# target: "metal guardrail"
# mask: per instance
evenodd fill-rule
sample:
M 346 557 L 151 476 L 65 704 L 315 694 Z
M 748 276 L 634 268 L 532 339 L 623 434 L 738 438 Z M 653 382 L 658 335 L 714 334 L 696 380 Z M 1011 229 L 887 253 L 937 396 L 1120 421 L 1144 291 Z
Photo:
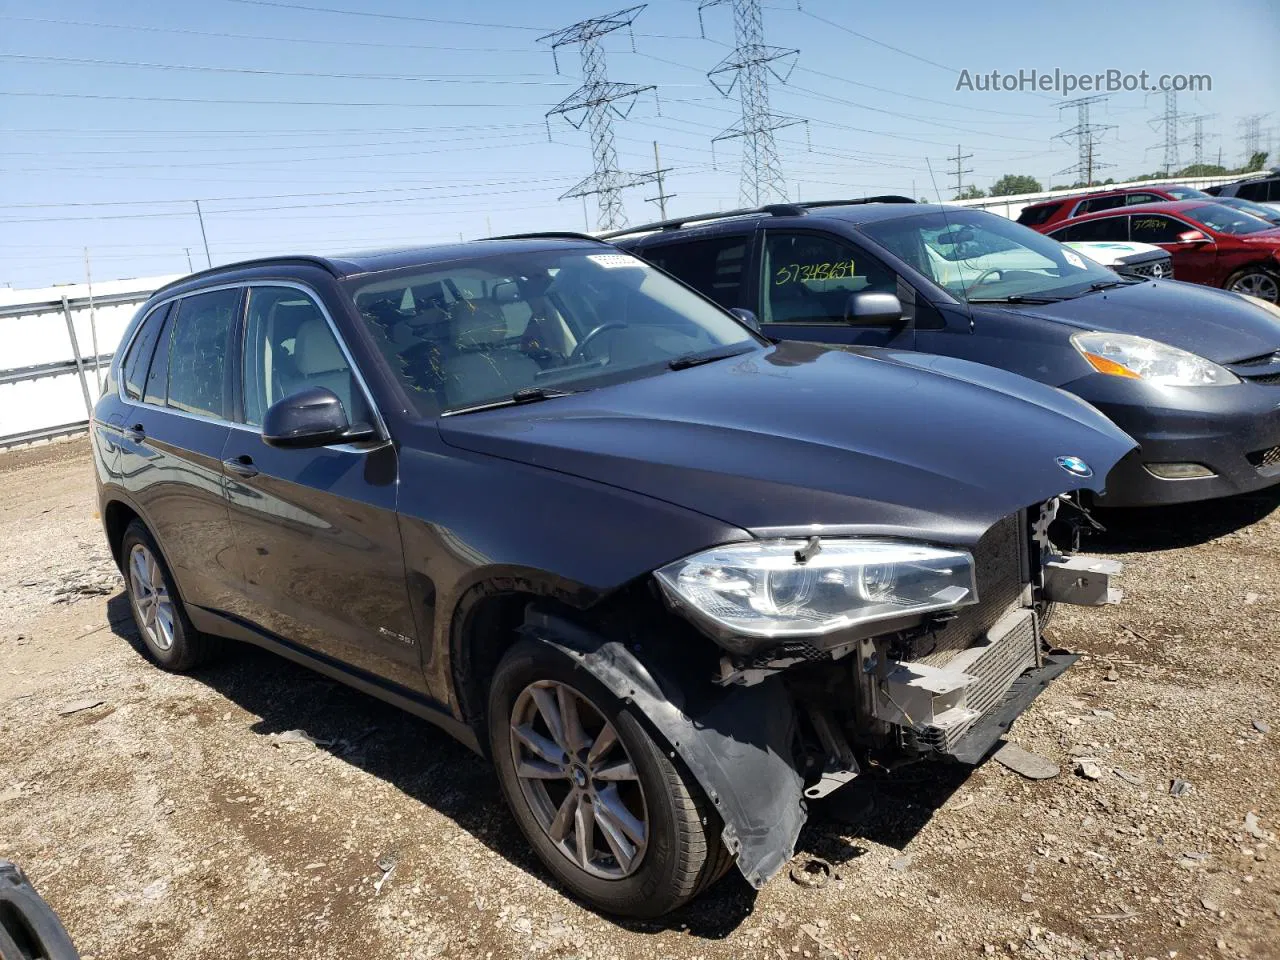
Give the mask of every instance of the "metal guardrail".
M 0 318 L 7 318 L 61 312 L 65 321 L 73 359 L 17 368 L 0 369 L 0 386 L 72 373 L 78 375 L 86 412 L 86 420 L 23 431 L 0 437 L 0 449 L 31 442 L 64 436 L 87 430 L 93 407 L 93 400 L 89 387 L 89 375 L 99 378 L 102 365 L 111 363 L 114 354 L 100 354 L 98 350 L 95 311 L 99 307 L 144 303 L 151 295 L 150 290 L 97 296 L 70 298 L 64 296 L 54 300 L 0 306 Z M 71 310 L 90 308 L 90 327 L 93 343 L 92 355 L 86 358 L 81 351 Z

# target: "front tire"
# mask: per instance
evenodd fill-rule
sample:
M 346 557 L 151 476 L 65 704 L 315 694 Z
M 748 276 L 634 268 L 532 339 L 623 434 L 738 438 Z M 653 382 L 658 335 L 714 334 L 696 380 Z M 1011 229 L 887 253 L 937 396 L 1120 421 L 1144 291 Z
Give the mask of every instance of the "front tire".
M 1224 285 L 1226 290 L 1256 297 L 1274 304 L 1280 304 L 1280 275 L 1259 267 L 1249 267 L 1232 274 Z
M 656 918 L 686 903 L 721 877 L 733 861 L 719 838 L 721 823 L 697 783 L 663 751 L 632 711 L 565 655 L 544 643 L 524 639 L 507 652 L 498 667 L 490 688 L 488 720 L 490 746 L 503 793 L 519 825 L 545 865 L 576 896 L 607 913 L 642 919 Z
M 135 623 L 148 655 L 159 666 L 172 672 L 186 672 L 212 659 L 218 649 L 216 639 L 198 632 L 191 623 L 168 567 L 152 535 L 142 521 L 134 520 L 127 527 L 121 543 L 122 567 Z

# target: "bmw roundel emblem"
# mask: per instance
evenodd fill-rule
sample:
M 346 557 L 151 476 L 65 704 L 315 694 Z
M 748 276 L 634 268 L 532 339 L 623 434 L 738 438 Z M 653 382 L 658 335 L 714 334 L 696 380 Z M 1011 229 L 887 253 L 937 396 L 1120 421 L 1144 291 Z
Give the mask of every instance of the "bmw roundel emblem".
M 1087 478 L 1093 476 L 1093 470 L 1087 463 L 1080 458 L 1075 456 L 1061 456 L 1056 458 L 1056 462 L 1062 469 L 1075 476 L 1083 478 Z

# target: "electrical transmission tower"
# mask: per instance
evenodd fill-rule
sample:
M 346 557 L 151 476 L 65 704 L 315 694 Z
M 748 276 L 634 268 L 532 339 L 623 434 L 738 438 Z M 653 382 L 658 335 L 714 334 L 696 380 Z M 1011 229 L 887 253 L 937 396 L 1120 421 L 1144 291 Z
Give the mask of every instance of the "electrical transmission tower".
M 1163 146 L 1163 171 L 1166 176 L 1170 176 L 1180 168 L 1179 155 L 1179 117 L 1176 91 L 1168 90 L 1164 96 L 1165 109 L 1163 113 L 1149 122 L 1153 129 L 1163 128 L 1164 135 Z
M 1094 124 L 1090 122 L 1090 106 L 1107 101 L 1107 96 L 1094 95 L 1063 102 L 1059 106 L 1059 110 L 1074 108 L 1077 112 L 1077 125 L 1055 135 L 1054 139 L 1075 140 L 1078 147 L 1078 163 L 1059 171 L 1056 175 L 1076 172 L 1078 180 L 1087 186 L 1093 184 L 1095 171 L 1115 164 L 1103 163 L 1098 159 L 1097 145 L 1102 134 L 1116 126 L 1108 124 Z
M 621 195 L 623 189 L 652 182 L 656 176 L 651 173 L 628 173 L 619 169 L 612 127 L 613 119 L 625 119 L 634 106 L 636 95 L 656 88 L 608 81 L 602 38 L 616 30 L 629 27 L 646 6 L 639 5 L 607 15 L 582 21 L 539 38 L 539 42 L 550 43 L 558 72 L 558 48 L 571 44 L 580 44 L 583 84 L 546 114 L 547 119 L 560 114 L 576 129 L 588 127 L 595 171 L 559 198 L 564 199 L 594 195 L 598 197 L 598 229 L 603 230 L 619 229 L 628 226 Z
M 955 162 L 955 168 L 954 175 L 956 179 L 955 188 L 956 199 L 962 199 L 964 191 L 963 179 L 964 174 L 973 172 L 973 168 L 962 168 L 963 161 L 973 158 L 973 154 L 963 154 L 960 145 L 957 145 L 957 156 L 945 158 L 950 162 Z
M 1241 130 L 1240 139 L 1244 147 L 1244 159 L 1246 166 L 1255 154 L 1261 150 L 1262 136 L 1261 122 L 1269 114 L 1250 114 L 1239 119 L 1238 124 Z
M 713 145 L 719 141 L 738 138 L 743 139 L 743 155 L 740 188 L 741 203 L 745 206 L 755 206 L 772 201 L 787 201 L 786 188 L 774 134 L 777 130 L 808 121 L 772 113 L 769 101 L 770 75 L 785 84 L 794 68 L 799 50 L 765 45 L 760 0 L 702 0 L 699 6 L 699 20 L 706 8 L 730 3 L 733 9 L 735 42 L 733 51 L 706 75 L 722 96 L 730 97 L 736 85 L 742 113 L 742 119 L 711 140 Z
M 1204 121 L 1215 118 L 1217 114 L 1199 114 L 1183 118 L 1192 124 L 1192 131 L 1189 138 L 1193 153 L 1193 166 L 1199 167 L 1204 164 L 1204 147 L 1206 136 L 1203 129 Z

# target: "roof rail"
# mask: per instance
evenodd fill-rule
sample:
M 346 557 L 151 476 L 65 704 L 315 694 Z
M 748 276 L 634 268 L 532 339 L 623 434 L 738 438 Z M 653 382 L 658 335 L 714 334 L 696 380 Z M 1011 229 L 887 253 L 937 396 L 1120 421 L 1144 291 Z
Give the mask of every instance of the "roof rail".
M 688 215 L 681 217 L 638 225 L 602 234 L 597 239 L 607 240 L 632 234 L 677 229 L 690 224 L 755 216 L 804 216 L 811 208 L 872 203 L 915 203 L 912 198 L 900 195 L 879 195 L 861 198 L 769 204 L 757 207 Z
M 266 257 L 228 263 L 209 267 L 181 277 L 153 291 L 152 295 L 193 280 L 229 271 L 254 267 L 293 264 L 302 264 L 319 267 L 334 276 L 339 278 L 343 275 L 328 258 L 309 255 L 284 255 Z
M 592 241 L 607 245 L 607 241 L 598 236 L 582 232 L 570 231 L 534 231 L 479 238 L 483 240 L 545 239 L 576 239 Z

